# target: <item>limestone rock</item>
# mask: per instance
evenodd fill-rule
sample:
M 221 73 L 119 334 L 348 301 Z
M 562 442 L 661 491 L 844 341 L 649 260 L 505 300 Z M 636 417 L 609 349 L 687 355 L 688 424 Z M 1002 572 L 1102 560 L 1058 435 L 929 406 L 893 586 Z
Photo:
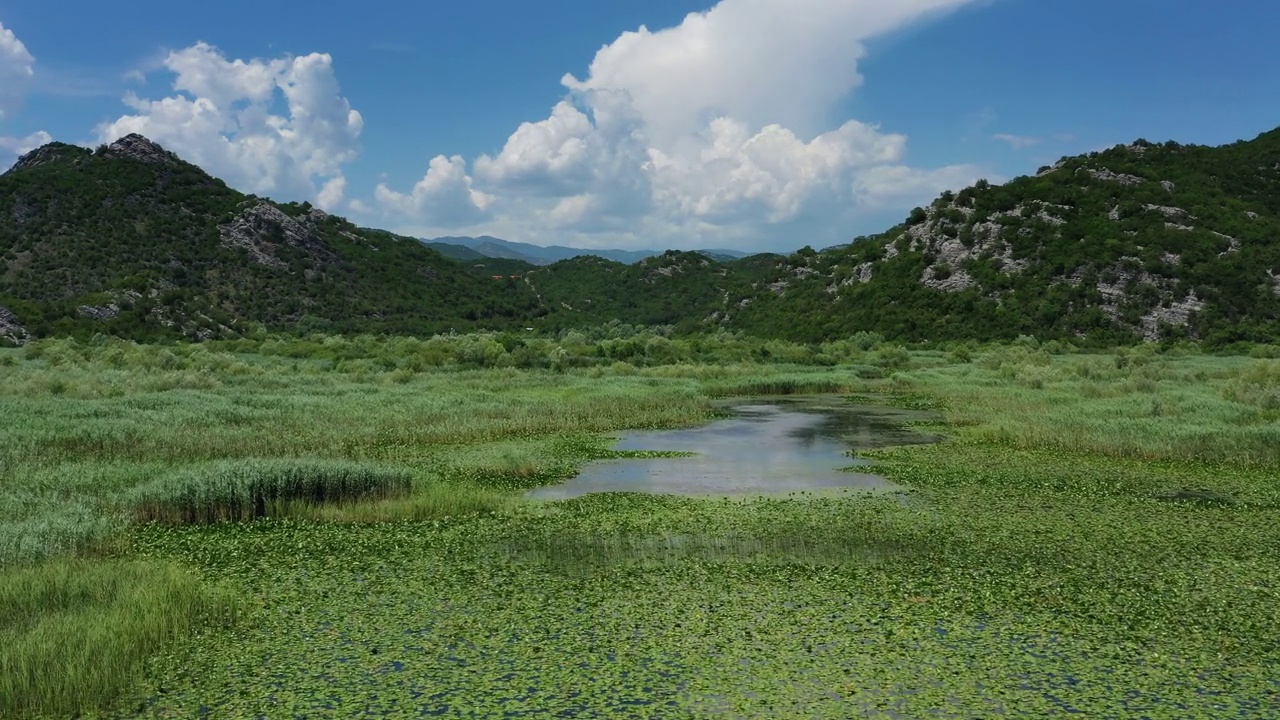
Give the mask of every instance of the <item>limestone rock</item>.
M 20 345 L 24 345 L 30 338 L 28 332 L 20 323 L 15 315 L 7 308 L 0 306 L 0 339 L 5 340 L 13 344 Z
M 1115 173 L 1110 170 L 1105 168 L 1099 169 L 1088 169 L 1087 173 L 1094 179 L 1105 182 L 1115 182 L 1127 186 L 1139 185 L 1145 182 L 1143 178 L 1129 174 Z
M 283 268 L 287 265 L 275 255 L 275 249 L 281 242 L 302 249 L 325 260 L 332 260 L 336 258 L 333 252 L 316 232 L 311 222 L 301 222 L 286 214 L 273 204 L 263 201 L 243 211 L 231 221 L 219 226 L 221 242 L 224 246 L 245 248 L 254 262 L 271 267 Z
M 1167 307 L 1161 306 L 1154 308 L 1143 316 L 1140 323 L 1140 330 L 1145 341 L 1157 341 L 1161 339 L 1161 326 L 1166 325 L 1176 327 L 1186 327 L 1194 315 L 1203 309 L 1205 304 L 1192 291 L 1183 300 L 1171 302 Z
M 942 277 L 938 269 L 934 267 L 929 267 L 924 270 L 921 279 L 921 283 L 928 287 L 946 292 L 957 292 L 972 287 L 977 284 L 976 280 L 966 271 L 962 269 L 957 269 Z
M 126 136 L 109 145 L 105 153 L 105 157 L 117 159 L 131 159 L 149 163 L 175 163 L 180 162 L 178 157 L 140 134 L 133 133 Z
M 26 153 L 20 157 L 8 172 L 12 172 L 37 167 L 60 159 L 66 155 L 66 151 L 71 147 L 61 143 L 49 143 Z
M 1188 212 L 1178 207 L 1163 206 L 1151 204 L 1146 204 L 1144 207 L 1149 211 L 1158 212 L 1171 220 L 1179 220 L 1189 217 Z

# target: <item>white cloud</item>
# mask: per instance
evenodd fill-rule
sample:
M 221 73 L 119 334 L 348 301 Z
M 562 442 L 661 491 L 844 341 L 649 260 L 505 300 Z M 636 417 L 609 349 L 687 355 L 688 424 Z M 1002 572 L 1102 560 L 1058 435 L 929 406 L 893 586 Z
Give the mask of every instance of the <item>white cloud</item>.
M 567 74 L 562 82 L 572 90 L 602 89 L 627 91 L 646 123 L 650 139 L 664 149 L 701 130 L 709 119 L 725 115 L 756 129 L 776 122 L 804 136 L 818 133 L 831 106 L 863 82 L 856 65 L 865 53 L 863 41 L 913 22 L 926 15 L 962 5 L 969 0 L 723 0 L 706 12 L 689 14 L 679 26 L 652 32 L 643 26 L 635 32 L 626 32 L 596 54 L 583 81 Z
M 869 168 L 854 178 L 852 189 L 854 198 L 860 207 L 871 210 L 883 208 L 897 204 L 905 207 L 920 203 L 923 199 L 931 199 L 945 189 L 956 189 L 970 185 L 984 176 L 979 167 L 963 165 L 929 169 L 914 168 L 903 165 L 882 165 Z M 987 177 L 998 183 L 1002 178 Z
M 142 99 L 131 93 L 123 100 L 134 112 L 97 128 L 100 141 L 109 142 L 131 132 L 141 133 L 242 190 L 287 199 L 309 199 L 324 207 L 337 207 L 346 191 L 342 166 L 358 156 L 363 119 L 341 94 L 330 55 L 317 53 L 266 60 L 228 60 L 218 49 L 205 43 L 167 54 L 162 67 L 174 75 L 173 87 L 177 94 L 157 100 Z
M 35 59 L 20 39 L 0 22 L 0 121 L 6 120 L 20 109 L 35 72 Z M 0 136 L 0 157 L 6 165 L 15 158 L 53 140 L 47 132 L 37 131 L 23 137 Z
M 657 149 L 653 150 L 658 188 L 666 207 L 679 215 L 708 220 L 720 219 L 777 222 L 792 219 L 812 203 L 847 198 L 850 176 L 860 169 L 896 163 L 904 156 L 905 136 L 883 134 L 873 127 L 854 121 L 805 143 L 791 131 L 775 124 L 753 133 L 741 122 L 721 117 L 710 124 L 710 140 L 697 156 L 667 156 Z
M 0 137 L 0 150 L 15 156 L 20 156 L 43 145 L 53 141 L 52 136 L 42 130 L 21 138 L 6 136 Z
M 423 178 L 417 182 L 409 193 L 398 193 L 381 182 L 376 188 L 375 197 L 380 206 L 392 212 L 408 216 L 420 217 L 438 226 L 467 225 L 484 219 L 494 198 L 473 188 L 472 179 L 466 174 L 465 161 L 460 156 L 446 157 L 441 155 L 432 159 Z
M 316 204 L 322 209 L 328 211 L 336 211 L 339 207 L 345 195 L 346 187 L 346 181 L 344 177 L 340 176 L 332 178 L 325 183 L 316 196 Z
M 34 75 L 35 59 L 13 32 L 0 23 L 0 120 L 5 119 L 21 106 L 22 101 Z
M 982 175 L 967 165 L 924 170 L 907 165 L 906 137 L 852 119 L 832 129 L 828 119 L 841 101 L 864 81 L 857 68 L 866 40 L 966 4 L 972 0 L 722 0 L 709 11 L 690 14 L 677 27 L 626 32 L 597 52 L 583 80 L 567 74 L 562 80 L 569 93 L 544 120 L 520 124 L 496 155 L 475 158 L 470 176 L 460 157 L 449 160 L 450 194 L 438 189 L 427 219 L 425 179 L 406 195 L 379 185 L 377 197 L 380 209 L 406 226 L 446 229 L 444 198 L 452 197 L 462 211 L 474 206 L 489 212 L 487 221 L 472 211 L 458 215 L 494 234 L 508 230 L 519 240 L 538 238 L 594 244 L 606 236 L 621 244 L 694 247 L 725 239 L 759 244 L 782 228 L 820 234 L 812 243 L 826 245 L 848 236 L 861 212 L 896 202 L 909 206 Z M 470 193 L 486 195 L 487 203 L 477 206 Z
M 1005 133 L 998 133 L 992 136 L 992 139 L 1003 142 L 1008 143 L 1013 150 L 1019 150 L 1041 143 L 1041 139 L 1037 137 L 1016 135 Z
M 588 148 L 588 142 L 594 139 L 594 127 L 589 117 L 568 101 L 562 101 L 554 107 L 549 118 L 538 122 L 525 122 L 509 137 L 503 149 L 496 157 L 480 156 L 474 163 L 477 176 L 486 181 L 496 183 L 528 184 L 536 186 L 547 184 L 573 185 L 575 180 L 583 180 L 589 177 L 593 153 Z

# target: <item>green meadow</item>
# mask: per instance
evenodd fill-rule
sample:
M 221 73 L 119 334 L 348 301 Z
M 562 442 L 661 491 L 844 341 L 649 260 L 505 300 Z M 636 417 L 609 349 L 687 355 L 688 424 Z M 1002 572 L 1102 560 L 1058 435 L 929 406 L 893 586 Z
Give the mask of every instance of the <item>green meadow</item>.
M 839 343 L 802 345 L 722 334 L 680 338 L 642 329 L 606 327 L 543 338 L 482 334 L 428 338 L 269 337 L 198 344 L 137 345 L 112 339 L 40 341 L 0 355 L 0 718 L 320 717 L 961 718 L 1280 718 L 1280 364 L 1273 347 L 1227 356 L 1185 344 L 1087 352 L 1058 342 L 903 348 L 866 333 Z M 622 430 L 693 427 L 718 417 L 721 398 L 830 394 L 853 403 L 935 410 L 943 420 L 923 427 L 942 443 L 852 452 L 910 491 L 904 496 L 792 496 L 721 500 L 607 492 L 554 503 L 524 500 L 526 490 L 568 479 L 590 460 L 647 455 L 611 449 Z

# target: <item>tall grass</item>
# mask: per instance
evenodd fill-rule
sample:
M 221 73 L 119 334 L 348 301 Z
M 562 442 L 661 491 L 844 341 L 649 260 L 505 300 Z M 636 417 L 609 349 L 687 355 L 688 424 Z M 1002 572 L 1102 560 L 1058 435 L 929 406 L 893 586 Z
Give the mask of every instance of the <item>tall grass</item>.
M 265 517 L 288 504 L 319 504 L 384 498 L 408 494 L 413 482 L 412 475 L 406 471 L 357 463 L 327 460 L 254 459 L 201 464 L 133 489 L 125 497 L 134 519 L 141 522 L 153 521 L 172 524 L 188 524 L 235 520 L 248 520 Z
M 1055 356 L 1015 347 L 991 352 L 974 363 L 915 371 L 897 376 L 900 385 L 941 399 L 953 424 L 972 427 L 967 437 L 1029 449 L 1054 449 L 1132 459 L 1206 462 L 1258 466 L 1280 464 L 1280 372 L 1272 366 L 1274 361 L 1235 357 L 1188 356 L 1168 357 L 1145 352 L 1079 356 Z
M 145 660 L 200 627 L 221 625 L 233 621 L 238 608 L 232 595 L 203 585 L 196 576 L 173 565 L 147 562 L 61 560 L 35 567 L 0 572 L 0 717 L 39 716 L 73 717 L 108 704 L 136 678 Z

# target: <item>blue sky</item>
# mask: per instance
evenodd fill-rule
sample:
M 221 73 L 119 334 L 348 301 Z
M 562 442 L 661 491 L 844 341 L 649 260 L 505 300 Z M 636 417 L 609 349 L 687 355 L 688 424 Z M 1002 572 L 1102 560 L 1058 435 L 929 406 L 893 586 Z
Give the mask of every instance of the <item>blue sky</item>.
M 492 234 L 514 240 L 585 247 L 735 247 L 750 251 L 833 245 L 890 225 L 944 189 L 1026 174 L 1058 158 L 1136 139 L 1215 144 L 1250 138 L 1280 124 L 1280 55 L 1272 51 L 1280 4 L 1257 0 L 940 0 L 683 0 L 424 3 L 314 1 L 303 6 L 271 0 L 182 3 L 136 0 L 127 7 L 80 0 L 0 2 L 0 166 L 48 138 L 90 145 L 138 130 L 246 191 L 282 200 L 310 200 L 360 223 L 415 235 Z

